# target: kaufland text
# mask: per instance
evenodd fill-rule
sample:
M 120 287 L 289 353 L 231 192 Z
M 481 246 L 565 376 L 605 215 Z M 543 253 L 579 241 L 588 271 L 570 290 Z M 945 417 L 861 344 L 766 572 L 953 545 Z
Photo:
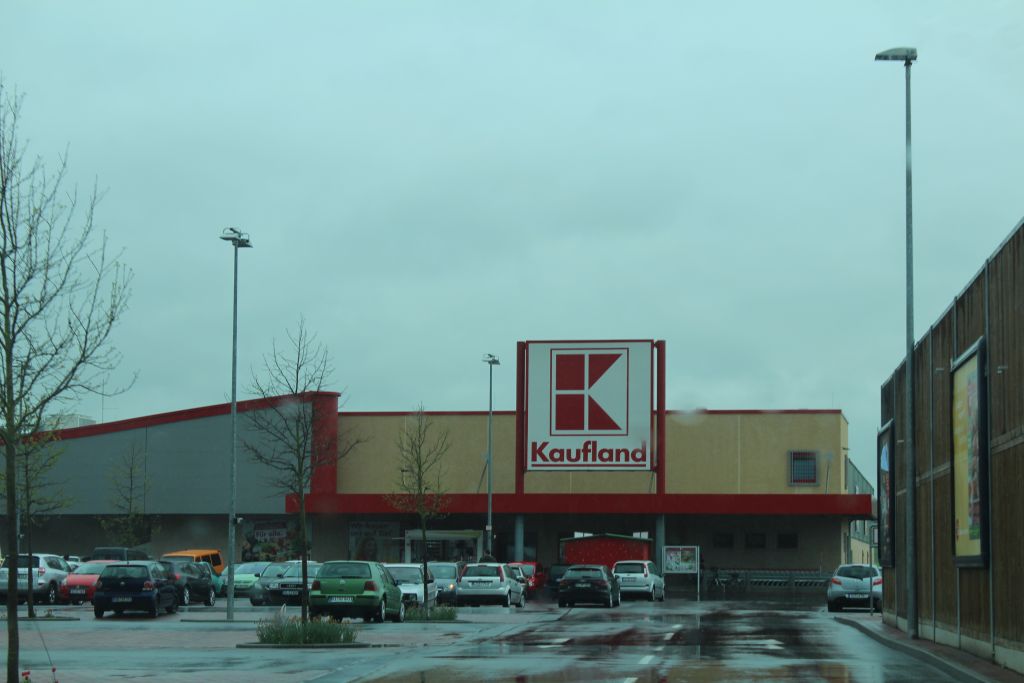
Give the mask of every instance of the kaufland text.
M 596 464 L 645 464 L 648 458 L 646 441 L 642 441 L 640 447 L 635 449 L 621 448 L 599 448 L 596 440 L 584 441 L 582 448 L 549 448 L 549 442 L 531 442 L 530 460 L 533 465 L 570 463 L 575 464 L 591 463 Z

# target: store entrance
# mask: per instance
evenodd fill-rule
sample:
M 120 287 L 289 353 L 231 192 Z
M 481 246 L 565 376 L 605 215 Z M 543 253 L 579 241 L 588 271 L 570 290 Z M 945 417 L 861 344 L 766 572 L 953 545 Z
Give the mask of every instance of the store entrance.
M 435 531 L 427 530 L 426 561 L 463 562 L 476 562 L 482 553 L 483 543 L 483 532 L 476 530 L 452 531 Z M 420 530 L 407 530 L 405 537 L 404 562 L 423 562 L 423 549 L 422 534 Z

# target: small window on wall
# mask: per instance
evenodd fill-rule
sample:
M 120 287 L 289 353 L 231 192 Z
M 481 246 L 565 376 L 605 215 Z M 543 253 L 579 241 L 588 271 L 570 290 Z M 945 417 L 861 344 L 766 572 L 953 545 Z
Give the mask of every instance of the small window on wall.
M 714 533 L 712 537 L 712 547 L 718 549 L 731 549 L 734 544 L 734 537 L 732 533 L 718 532 L 720 533 Z
M 779 533 L 777 539 L 777 548 L 781 550 L 792 550 L 798 548 L 798 535 L 795 533 Z
M 745 545 L 746 549 L 766 549 L 766 533 L 747 533 L 745 536 Z
M 817 484 L 816 452 L 796 451 L 790 451 L 790 485 L 812 485 Z

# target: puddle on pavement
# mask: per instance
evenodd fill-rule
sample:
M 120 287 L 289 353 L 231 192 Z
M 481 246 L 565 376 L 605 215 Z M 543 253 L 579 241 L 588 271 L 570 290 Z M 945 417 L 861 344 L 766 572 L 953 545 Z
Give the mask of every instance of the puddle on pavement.
M 485 680 L 489 683 L 602 683 L 606 681 L 620 683 L 625 678 L 629 678 L 638 683 L 660 683 L 665 680 L 654 671 L 634 672 L 625 677 L 622 673 L 611 674 L 605 671 L 574 668 L 557 671 L 526 675 L 507 675 L 485 670 L 475 670 L 469 671 L 449 667 L 420 672 L 414 672 L 391 675 L 379 678 L 368 679 L 366 683 L 440 683 L 472 681 L 474 683 Z

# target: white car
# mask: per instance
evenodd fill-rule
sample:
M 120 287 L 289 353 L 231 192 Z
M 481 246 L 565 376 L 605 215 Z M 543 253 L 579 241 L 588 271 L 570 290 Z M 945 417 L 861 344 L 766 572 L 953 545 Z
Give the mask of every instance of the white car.
M 652 601 L 665 601 L 665 584 L 664 579 L 655 563 L 648 560 L 623 560 L 615 563 L 611 572 L 619 579 L 621 595 L 643 596 Z
M 44 553 L 32 553 L 32 590 L 34 602 L 43 602 L 47 604 L 56 604 L 59 598 L 59 586 L 67 577 L 71 570 L 67 562 L 59 555 Z M 29 590 L 29 554 L 21 554 L 17 556 L 18 570 L 18 577 L 17 581 L 19 601 L 26 598 Z M 5 601 L 7 596 L 10 557 L 4 559 L 0 569 L 0 601 Z
M 428 573 L 426 585 L 426 599 L 424 596 L 423 565 L 416 563 L 385 563 L 385 567 L 392 576 L 402 592 L 403 602 L 409 605 L 421 606 L 425 603 L 431 607 L 437 604 L 437 584 L 432 574 Z
M 513 605 L 519 608 L 525 607 L 526 595 L 525 585 L 516 580 L 514 573 L 507 565 L 496 563 L 479 563 L 467 565 L 458 583 L 458 598 L 460 604 L 480 604 L 489 602 L 509 607 Z

